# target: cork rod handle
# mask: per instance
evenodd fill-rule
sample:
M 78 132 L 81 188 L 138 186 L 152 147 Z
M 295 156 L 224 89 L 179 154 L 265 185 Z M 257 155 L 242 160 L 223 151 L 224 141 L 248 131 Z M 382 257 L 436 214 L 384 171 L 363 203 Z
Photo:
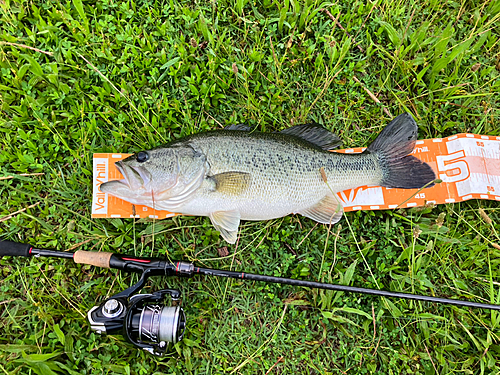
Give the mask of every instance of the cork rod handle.
M 110 259 L 113 254 L 108 252 L 94 252 L 79 250 L 74 253 L 73 259 L 75 263 L 79 263 L 91 265 L 98 267 L 106 268 L 110 268 Z

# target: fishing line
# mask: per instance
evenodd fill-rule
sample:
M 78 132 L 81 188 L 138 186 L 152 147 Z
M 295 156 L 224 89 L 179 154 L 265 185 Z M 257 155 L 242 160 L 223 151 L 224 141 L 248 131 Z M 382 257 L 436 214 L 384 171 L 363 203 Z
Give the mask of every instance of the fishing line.
M 147 119 L 137 108 L 133 103 L 128 94 L 122 91 L 117 89 L 117 88 L 110 79 L 109 79 L 98 69 L 88 60 L 82 55 L 77 52 L 75 53 L 81 58 L 103 79 L 121 96 L 125 98 L 128 103 L 135 111 L 138 114 L 141 121 L 146 129 L 153 128 L 156 134 L 161 140 L 163 143 L 167 143 L 162 134 L 154 127 L 151 124 Z M 158 119 L 159 115 L 155 113 L 155 114 Z M 152 135 L 150 131 L 148 135 Z
M 451 208 L 451 211 L 458 217 L 460 221 L 462 221 L 466 224 L 475 232 L 481 237 L 490 245 L 494 247 L 495 247 L 493 242 L 487 238 L 482 234 L 475 228 L 464 219 L 463 216 L 461 216 L 452 209 L 454 208 Z
M 468 329 L 474 328 L 487 330 L 495 336 L 500 340 L 500 337 L 496 334 L 494 332 L 495 327 L 491 328 L 484 325 L 468 325 L 470 324 L 459 325 L 452 321 L 447 319 L 447 318 L 432 314 L 433 316 L 428 318 L 426 317 L 419 317 L 414 315 L 411 317 L 403 317 L 405 316 L 396 317 L 392 315 L 387 315 L 383 315 L 377 316 L 376 322 L 380 322 L 383 318 L 387 319 L 391 319 L 399 322 L 403 322 L 406 324 L 401 326 L 403 328 L 407 327 L 408 325 L 422 322 L 426 322 L 434 324 L 443 327 L 449 326 L 453 328 L 457 328 L 464 327 Z M 333 310 L 331 309 L 322 309 L 314 306 L 310 306 L 311 310 L 316 310 L 319 312 Z M 341 308 L 334 311 L 337 312 L 348 313 L 348 311 L 341 310 Z M 472 314 L 477 321 L 479 318 L 473 314 Z M 425 314 L 425 312 L 420 312 L 417 314 Z M 467 313 L 471 314 L 471 311 L 467 311 Z M 371 322 L 374 320 L 370 320 Z
M 347 217 L 347 215 L 344 215 L 347 223 L 349 227 L 351 233 L 358 249 L 368 270 L 370 273 L 378 289 L 380 289 L 380 287 L 371 270 L 371 268 L 366 260 L 365 256 L 364 255 L 361 250 L 356 238 L 349 221 Z M 327 186 L 335 198 L 336 195 L 330 186 L 328 182 L 327 176 L 323 166 L 319 170 L 322 178 L 324 182 Z M 338 203 L 337 210 L 343 210 L 342 206 Z M 333 214 L 330 220 L 330 228 L 328 229 L 331 229 L 331 220 L 335 214 Z M 322 266 L 321 264 L 320 273 L 321 271 Z M 387 306 L 388 309 L 391 306 Z M 388 305 L 387 302 L 386 305 Z M 325 248 L 326 250 L 326 245 Z
M 412 199 L 413 197 L 432 184 L 439 184 L 443 181 L 440 179 L 436 179 L 434 180 L 429 182 L 417 190 L 418 191 L 413 192 L 411 196 L 410 196 L 405 200 L 397 206 L 394 208 L 396 209 L 400 208 L 402 205 Z
M 345 215 L 345 219 L 347 223 L 350 230 L 352 236 L 355 242 L 359 252 L 361 255 L 366 266 L 376 285 L 379 290 L 380 288 L 380 287 L 378 283 L 371 270 L 371 268 L 368 263 L 359 245 L 355 236 L 355 234 L 350 224 L 350 222 L 347 216 L 348 215 Z

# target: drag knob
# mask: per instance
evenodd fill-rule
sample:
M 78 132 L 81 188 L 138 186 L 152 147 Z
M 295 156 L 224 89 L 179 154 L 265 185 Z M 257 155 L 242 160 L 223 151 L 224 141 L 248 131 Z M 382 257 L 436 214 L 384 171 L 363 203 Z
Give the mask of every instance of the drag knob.
M 118 316 L 122 313 L 123 309 L 123 304 L 119 301 L 115 299 L 109 299 L 104 305 L 104 306 L 102 310 L 104 316 L 109 318 L 113 318 Z

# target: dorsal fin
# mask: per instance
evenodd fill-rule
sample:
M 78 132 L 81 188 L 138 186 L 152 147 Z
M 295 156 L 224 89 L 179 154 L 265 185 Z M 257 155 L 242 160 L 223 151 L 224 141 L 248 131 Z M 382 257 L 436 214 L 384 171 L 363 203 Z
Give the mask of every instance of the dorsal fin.
M 342 142 L 338 136 L 332 133 L 320 125 L 316 123 L 307 123 L 309 124 L 298 125 L 284 130 L 279 133 L 295 136 L 298 137 L 319 147 L 324 150 L 330 150 L 338 147 Z
M 249 125 L 242 123 L 244 124 L 232 124 L 225 127 L 224 130 L 230 130 L 247 131 L 251 131 L 252 129 Z

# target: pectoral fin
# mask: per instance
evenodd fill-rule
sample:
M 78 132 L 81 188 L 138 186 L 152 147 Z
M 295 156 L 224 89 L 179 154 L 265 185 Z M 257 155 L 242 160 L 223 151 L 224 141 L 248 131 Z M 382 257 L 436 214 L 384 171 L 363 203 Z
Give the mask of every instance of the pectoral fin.
M 213 225 L 221 234 L 224 239 L 229 243 L 233 244 L 236 242 L 238 229 L 240 221 L 240 214 L 239 210 L 234 210 L 230 211 L 220 211 L 212 212 L 209 216 Z
M 300 214 L 318 222 L 326 224 L 333 224 L 339 221 L 343 214 L 343 208 L 339 200 L 333 195 L 329 194 L 313 206 L 299 212 Z
M 233 196 L 239 195 L 246 191 L 250 184 L 251 180 L 251 176 L 249 173 L 239 172 L 224 172 L 211 177 L 215 182 L 215 190 L 221 193 Z

